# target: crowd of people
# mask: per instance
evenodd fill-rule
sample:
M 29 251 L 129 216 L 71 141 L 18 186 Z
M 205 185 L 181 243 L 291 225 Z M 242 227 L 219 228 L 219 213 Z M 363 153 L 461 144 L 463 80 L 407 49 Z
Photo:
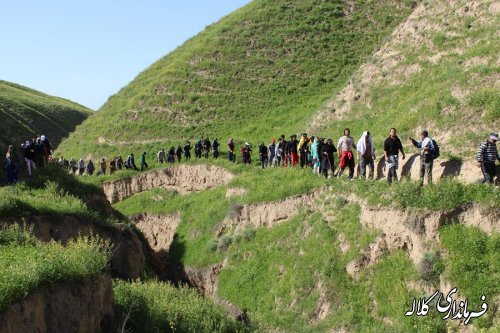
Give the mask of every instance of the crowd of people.
M 291 135 L 288 140 L 283 134 L 277 139 L 273 139 L 268 146 L 262 142 L 258 145 L 258 160 L 261 167 L 292 167 L 311 168 L 314 173 L 327 177 L 341 177 L 348 168 L 348 178 L 353 180 L 357 161 L 358 174 L 361 179 L 373 179 L 375 170 L 376 151 L 370 131 L 364 131 L 357 141 L 351 136 L 350 130 L 346 128 L 336 144 L 329 138 L 310 136 L 303 132 L 299 139 L 296 135 Z M 91 159 L 86 162 L 82 158 L 77 161 L 73 159 L 66 160 L 61 156 L 58 160 L 52 159 L 52 148 L 47 137 L 42 135 L 21 145 L 28 176 L 30 178 L 35 170 L 53 162 L 75 175 L 100 175 L 111 174 L 117 170 L 128 169 L 144 171 L 149 168 L 146 158 L 147 152 L 142 152 L 140 159 L 139 169 L 136 165 L 133 152 L 124 160 L 121 155 L 110 159 L 108 163 L 104 157 L 95 165 Z M 409 142 L 420 150 L 420 182 L 427 178 L 428 183 L 432 183 L 433 161 L 440 156 L 440 149 L 436 141 L 431 138 L 426 130 L 420 132 L 419 141 L 409 137 Z M 477 165 L 482 169 L 485 183 L 492 183 L 496 175 L 496 161 L 500 160 L 496 144 L 499 134 L 491 133 L 486 141 L 481 144 L 476 154 Z M 389 136 L 385 139 L 383 156 L 387 173 L 387 181 L 391 183 L 397 180 L 397 171 L 399 167 L 399 156 L 403 161 L 405 157 L 404 148 L 395 128 L 390 128 Z M 162 148 L 156 155 L 156 161 L 161 164 L 165 163 L 169 164 L 191 159 L 191 145 L 188 140 L 183 146 L 179 145 L 166 150 Z M 194 158 L 219 158 L 219 150 L 220 144 L 217 138 L 212 142 L 207 138 L 196 140 L 194 147 Z M 18 170 L 14 146 L 8 148 L 5 164 L 8 184 L 16 184 Z M 251 164 L 253 151 L 249 143 L 245 142 L 239 150 L 243 164 Z M 227 143 L 227 159 L 235 164 L 237 154 L 235 141 L 231 137 Z M 335 156 L 339 159 L 338 167 L 335 169 Z

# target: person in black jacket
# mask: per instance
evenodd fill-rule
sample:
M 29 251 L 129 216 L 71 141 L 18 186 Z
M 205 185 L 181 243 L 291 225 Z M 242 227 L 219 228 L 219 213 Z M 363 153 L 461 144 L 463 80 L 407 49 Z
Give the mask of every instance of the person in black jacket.
M 337 150 L 333 144 L 333 141 L 329 138 L 326 143 L 321 145 L 321 151 L 320 149 L 321 155 L 321 160 L 322 166 L 321 164 L 322 173 L 327 179 L 328 177 L 328 170 L 331 170 L 332 176 L 333 178 L 334 176 L 334 155 L 337 151 Z
M 219 155 L 219 148 L 220 144 L 217 138 L 216 137 L 212 145 L 213 153 L 213 157 L 216 159 L 218 159 Z
M 191 149 L 190 142 L 188 141 L 186 141 L 186 145 L 185 143 L 183 150 L 184 148 L 184 157 L 186 160 L 190 160 L 191 156 Z
M 179 144 L 176 151 L 176 154 L 178 162 L 181 162 L 182 154 L 183 151 L 181 146 Z
M 265 146 L 263 142 L 261 142 L 261 143 L 259 146 L 259 154 L 261 163 L 261 167 L 264 169 L 268 164 L 268 150 L 266 146 Z
M 36 168 L 34 161 L 35 159 L 35 142 L 26 141 L 26 143 L 22 146 L 24 150 L 24 156 L 27 168 L 29 178 L 30 177 L 31 177 L 34 170 L 35 172 Z
M 208 137 L 203 141 L 203 149 L 204 157 L 207 158 L 208 158 L 209 154 L 210 151 L 212 146 L 210 141 Z

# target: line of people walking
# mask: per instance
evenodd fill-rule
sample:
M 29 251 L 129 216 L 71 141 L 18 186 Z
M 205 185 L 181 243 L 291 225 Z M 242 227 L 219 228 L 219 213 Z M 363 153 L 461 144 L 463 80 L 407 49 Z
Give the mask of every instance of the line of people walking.
M 314 173 L 327 177 L 341 177 L 347 168 L 349 179 L 353 179 L 357 162 L 358 174 L 361 179 L 373 179 L 375 170 L 376 150 L 370 131 L 364 131 L 357 141 L 351 136 L 350 130 L 346 128 L 335 146 L 331 138 L 315 137 L 303 132 L 299 140 L 295 134 L 286 139 L 284 134 L 277 139 L 273 139 L 268 146 L 261 142 L 258 147 L 259 164 L 262 168 L 271 167 L 310 167 Z M 34 171 L 52 162 L 56 163 L 70 173 L 77 175 L 100 175 L 111 174 L 118 170 L 127 169 L 144 171 L 149 168 L 146 151 L 141 154 L 139 167 L 136 166 L 134 154 L 130 153 L 124 161 L 121 155 L 111 158 L 108 163 L 105 158 L 98 160 L 97 167 L 91 159 L 86 162 L 81 158 L 77 161 L 73 159 L 65 160 L 62 156 L 56 161 L 52 159 L 52 148 L 47 137 L 43 135 L 21 144 L 28 177 L 32 176 Z M 440 156 L 440 148 L 436 141 L 430 137 L 428 132 L 424 130 L 419 133 L 419 140 L 409 137 L 411 144 L 420 150 L 420 164 L 419 173 L 421 185 L 427 177 L 428 183 L 432 183 L 433 161 Z M 406 159 L 402 143 L 395 128 L 391 128 L 384 142 L 384 164 L 387 175 L 387 181 L 391 183 L 398 180 L 399 159 Z M 496 161 L 500 160 L 496 144 L 499 134 L 491 133 L 486 141 L 481 143 L 476 155 L 477 165 L 483 171 L 484 181 L 491 184 L 496 176 Z M 165 163 L 169 164 L 191 159 L 191 143 L 187 140 L 183 146 L 179 145 L 166 150 L 162 148 L 156 153 L 156 161 L 161 164 Z M 220 144 L 217 138 L 212 142 L 207 138 L 195 140 L 194 150 L 195 158 L 199 159 L 212 157 L 218 160 Z M 17 183 L 18 167 L 14 146 L 10 145 L 6 154 L 5 166 L 7 173 L 7 184 Z M 252 164 L 252 149 L 249 142 L 245 142 L 239 150 L 243 164 Z M 231 162 L 236 163 L 236 145 L 232 137 L 227 141 L 227 159 Z M 339 159 L 337 168 L 335 168 L 335 155 Z

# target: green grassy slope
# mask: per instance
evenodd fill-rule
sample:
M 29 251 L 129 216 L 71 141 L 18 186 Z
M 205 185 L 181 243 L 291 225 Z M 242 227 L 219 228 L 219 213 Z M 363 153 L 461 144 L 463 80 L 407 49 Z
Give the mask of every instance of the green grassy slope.
M 370 129 L 380 150 L 390 127 L 397 127 L 406 145 L 408 136 L 415 136 L 420 128 L 428 129 L 430 133 L 441 145 L 441 154 L 472 158 L 479 144 L 489 133 L 500 129 L 500 91 L 498 87 L 500 71 L 498 56 L 500 52 L 500 36 L 498 32 L 500 17 L 493 0 L 481 1 L 473 4 L 469 1 L 461 0 L 453 1 L 437 0 L 422 2 L 404 24 L 400 25 L 383 46 L 353 76 L 343 91 L 329 101 L 317 116 L 322 122 L 315 121 L 312 127 L 317 128 L 321 134 L 340 136 L 344 127 L 350 127 L 358 138 L 363 130 Z
M 58 145 L 63 137 L 67 137 L 75 128 L 79 124 L 83 121 L 91 114 L 92 110 L 73 102 L 57 97 L 50 96 L 32 89 L 16 84 L 0 80 L 0 115 L 2 119 L 0 123 L 0 147 L 3 151 L 5 147 L 11 144 L 18 146 L 23 142 L 35 135 L 46 135 L 54 146 Z
M 85 122 L 61 145 L 60 150 L 65 156 L 86 153 L 109 154 L 127 146 L 154 151 L 164 142 L 177 142 L 206 135 L 223 139 L 232 136 L 238 141 L 269 140 L 271 135 L 288 134 L 302 130 L 310 117 L 332 93 L 340 89 L 349 77 L 412 10 L 416 2 L 408 0 L 360 1 L 280 0 L 272 1 L 257 0 L 212 25 L 173 52 L 151 66 L 118 93 L 110 98 L 100 111 Z

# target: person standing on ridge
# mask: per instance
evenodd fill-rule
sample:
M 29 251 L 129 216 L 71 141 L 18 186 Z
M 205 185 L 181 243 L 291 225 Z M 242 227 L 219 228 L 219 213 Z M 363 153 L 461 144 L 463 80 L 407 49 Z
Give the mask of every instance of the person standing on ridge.
M 298 148 L 300 163 L 300 167 L 303 168 L 307 165 L 307 157 L 309 153 L 310 148 L 309 143 L 310 139 L 307 137 L 307 133 L 302 133 L 300 141 L 298 144 Z
M 318 148 L 319 136 L 318 138 L 314 138 L 311 144 L 311 155 L 312 159 L 313 173 L 319 174 L 319 159 Z
M 176 151 L 176 154 L 178 162 L 180 163 L 182 158 L 182 153 L 183 151 L 181 145 L 179 144 Z
M 142 171 L 148 168 L 148 165 L 146 161 L 146 152 L 143 152 L 141 156 L 141 171 Z
M 102 158 L 100 165 L 100 170 L 99 175 L 106 175 L 106 170 L 107 166 L 105 158 Z
M 200 139 L 196 141 L 194 149 L 195 149 L 195 158 L 201 158 L 202 154 L 203 147 L 201 139 Z
M 165 160 L 166 156 L 165 150 L 163 147 L 157 154 L 157 161 L 161 164 L 163 164 Z
M 268 160 L 269 165 L 274 167 L 275 166 L 276 152 L 276 141 L 273 137 L 271 144 L 268 146 L 268 150 L 269 162 Z
M 24 146 L 24 155 L 28 173 L 28 177 L 32 177 L 33 170 L 34 171 L 36 171 L 36 167 L 34 162 L 35 156 L 35 151 L 34 142 L 26 141 Z
M 251 153 L 252 151 L 249 143 L 247 142 L 246 141 L 244 145 L 241 149 L 241 152 L 244 165 L 245 164 L 251 164 Z
M 415 147 L 421 149 L 420 156 L 420 185 L 422 186 L 424 182 L 424 175 L 428 176 L 427 177 L 428 184 L 432 184 L 432 178 L 433 162 L 434 158 L 432 154 L 435 148 L 433 140 L 429 136 L 427 130 L 424 130 L 419 133 L 420 139 L 419 143 L 410 136 L 409 139 Z
M 48 139 L 45 135 L 41 135 L 41 139 L 42 143 L 44 146 L 44 162 L 47 166 L 52 157 L 52 147 Z
M 7 173 L 7 183 L 8 185 L 12 185 L 16 183 L 17 181 L 17 163 L 13 145 L 9 145 L 8 148 L 5 158 L 5 165 Z
M 275 167 L 279 167 L 281 164 L 284 148 L 283 141 L 282 137 L 279 137 L 278 142 L 275 149 L 275 160 L 274 165 Z
M 233 138 L 230 138 L 228 141 L 227 146 L 228 144 L 228 160 L 231 162 L 235 163 L 236 160 L 235 155 L 235 146 Z
M 328 171 L 331 170 L 332 178 L 333 178 L 335 173 L 334 164 L 334 153 L 337 151 L 333 143 L 332 139 L 327 139 L 326 144 L 321 144 L 322 165 L 321 167 L 323 175 L 327 178 L 328 178 Z
M 78 175 L 81 176 L 84 174 L 85 168 L 85 164 L 83 160 L 83 158 L 80 158 L 78 162 Z
M 347 127 L 344 131 L 344 135 L 339 139 L 337 146 L 338 154 L 339 159 L 340 157 L 338 177 L 341 177 L 344 170 L 347 166 L 349 169 L 349 174 L 348 178 L 353 179 L 355 167 L 354 156 L 352 150 L 354 146 L 354 139 L 350 135 L 350 131 Z
M 124 162 L 121 155 L 120 154 L 116 160 L 116 166 L 118 170 L 122 170 Z
M 92 160 L 89 160 L 88 164 L 87 162 L 86 170 L 88 175 L 91 176 L 93 175 L 95 168 L 94 164 L 93 164 Z
M 294 133 L 292 136 L 291 134 L 291 139 L 288 144 L 288 148 L 291 162 L 292 167 L 294 167 L 298 165 L 298 140 L 296 139 L 297 137 Z
M 210 151 L 212 146 L 210 141 L 208 137 L 203 141 L 203 149 L 204 157 L 207 159 L 209 156 Z
M 135 164 L 135 158 L 133 153 L 131 153 L 128 157 L 125 166 L 128 169 L 138 170 L 137 166 Z
M 264 144 L 262 141 L 259 146 L 259 155 L 262 169 L 266 168 L 268 164 L 268 149 Z
M 405 159 L 405 155 L 401 141 L 397 135 L 397 130 L 394 128 L 390 128 L 390 136 L 385 140 L 384 145 L 385 162 L 388 170 L 387 180 L 390 185 L 394 181 L 398 181 L 397 175 L 397 171 L 399 166 L 398 157 L 401 151 L 403 161 Z
M 361 137 L 358 141 L 357 146 L 357 151 L 359 163 L 360 175 L 360 179 L 366 179 L 366 165 L 369 169 L 369 174 L 368 178 L 373 180 L 374 172 L 374 161 L 376 158 L 375 153 L 375 149 L 372 138 L 369 131 L 364 131 Z
M 496 176 L 496 169 L 495 162 L 496 160 L 500 161 L 500 159 L 497 148 L 496 144 L 498 140 L 498 133 L 491 133 L 487 141 L 480 144 L 476 157 L 477 161 L 477 166 L 481 168 L 484 178 L 483 183 L 493 184 L 494 179 Z
M 184 157 L 186 160 L 190 160 L 191 158 L 191 148 L 189 140 L 188 142 L 187 140 L 183 148 L 184 152 Z
M 219 149 L 220 143 L 218 142 L 218 138 L 215 138 L 213 143 L 212 144 L 213 155 L 214 159 L 218 159 L 219 155 Z
M 176 157 L 175 147 L 172 146 L 169 150 L 167 154 L 166 161 L 168 163 L 175 163 L 175 155 Z

